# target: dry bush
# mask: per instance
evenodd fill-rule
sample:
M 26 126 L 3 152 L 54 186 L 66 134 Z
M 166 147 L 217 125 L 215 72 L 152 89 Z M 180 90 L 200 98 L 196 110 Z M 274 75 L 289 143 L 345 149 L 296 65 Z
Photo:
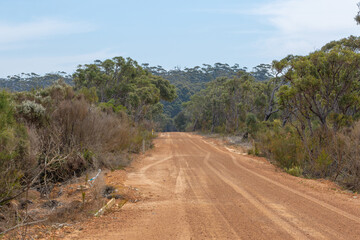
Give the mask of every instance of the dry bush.
M 102 167 L 113 169 L 128 164 L 126 154 L 132 145 L 133 137 L 137 133 L 125 118 L 113 113 L 106 113 L 97 108 L 92 106 L 80 95 L 70 100 L 66 99 L 60 101 L 55 109 L 50 116 L 50 120 L 48 126 L 38 130 L 41 153 L 39 154 L 40 166 L 46 166 L 46 169 L 40 178 L 39 183 L 46 186 L 46 182 L 60 182 L 65 181 L 73 176 L 79 176 L 86 171 L 95 169 Z M 50 191 L 51 187 L 45 191 Z
M 295 172 L 294 175 L 303 175 L 308 177 L 323 178 L 328 178 L 334 180 L 348 189 L 355 191 L 360 191 L 360 122 L 356 122 L 354 126 L 335 133 L 329 129 L 317 129 L 312 136 L 308 133 L 305 140 L 301 140 L 296 133 L 289 128 L 289 132 L 286 129 L 274 127 L 268 129 L 259 135 L 258 139 L 260 144 L 260 150 L 278 165 L 290 173 Z
M 71 201 L 62 202 L 62 205 L 53 212 L 49 217 L 49 221 L 53 223 L 62 223 L 70 220 L 73 221 L 79 220 L 91 216 L 96 212 L 106 203 L 107 199 L 104 198 L 103 194 L 103 190 L 106 186 L 103 172 L 101 172 L 97 178 L 89 184 L 87 182 L 88 179 L 83 176 L 79 179 L 81 179 L 77 184 L 77 186 L 84 186 L 83 190 L 76 190 L 76 193 L 72 195 Z M 86 176 L 95 176 L 97 173 L 97 171 L 90 171 Z M 78 200 L 81 194 L 82 201 Z
M 140 151 L 143 139 L 147 139 L 147 146 L 150 146 L 151 133 L 129 121 L 127 114 L 123 111 L 116 111 L 95 106 L 81 94 L 76 94 L 71 87 L 60 82 L 48 88 L 30 92 L 11 94 L 0 94 L 0 146 L 0 206 L 0 231 L 18 224 L 19 215 L 17 208 L 11 208 L 12 199 L 22 201 L 24 193 L 36 190 L 42 198 L 49 198 L 53 189 L 59 182 L 66 183 L 77 177 L 88 175 L 99 169 L 116 169 L 128 165 L 130 161 L 129 153 Z M 105 183 L 101 174 L 94 183 L 93 187 L 85 192 L 86 204 L 76 200 L 61 205 L 50 220 L 55 222 L 61 219 L 69 219 L 85 216 L 97 209 L 106 201 L 103 197 L 103 191 Z M 24 223 L 30 221 L 26 211 L 24 217 L 20 217 Z M 14 106 L 10 106 L 10 97 Z M 6 217 L 3 212 L 10 215 Z M 4 111 L 5 107 L 9 110 Z
M 103 164 L 100 157 L 104 154 L 119 154 L 125 151 L 127 151 L 131 143 L 131 135 L 134 130 L 129 124 L 126 118 L 120 118 L 115 114 L 103 112 L 97 108 L 91 106 L 82 98 L 70 101 L 64 101 L 59 104 L 59 106 L 52 116 L 55 125 L 62 130 L 62 144 L 71 148 L 76 148 L 83 152 L 88 151 L 95 153 L 99 167 Z
M 99 209 L 105 204 L 106 200 L 104 199 L 103 192 L 106 185 L 104 174 L 102 171 L 99 176 L 97 178 L 92 184 L 92 186 L 89 193 L 90 201 L 91 201 L 94 208 L 95 209 Z
M 341 154 L 342 160 L 340 163 L 342 172 L 339 175 L 339 180 L 349 189 L 356 191 L 360 191 L 360 122 L 357 122 L 352 128 L 344 130 L 339 136 L 339 140 L 344 144 L 341 144 L 339 150 L 338 150 Z

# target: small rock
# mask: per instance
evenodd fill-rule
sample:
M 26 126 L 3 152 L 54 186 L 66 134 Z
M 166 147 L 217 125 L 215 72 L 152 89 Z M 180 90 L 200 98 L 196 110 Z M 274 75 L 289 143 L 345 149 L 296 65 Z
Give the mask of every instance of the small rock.
M 359 198 L 357 196 L 353 196 L 354 200 L 355 199 Z

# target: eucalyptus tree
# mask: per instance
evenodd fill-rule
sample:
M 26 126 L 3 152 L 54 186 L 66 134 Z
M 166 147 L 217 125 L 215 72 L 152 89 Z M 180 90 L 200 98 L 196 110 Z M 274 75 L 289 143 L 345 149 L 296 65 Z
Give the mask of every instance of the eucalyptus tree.
M 125 59 L 122 57 L 115 57 L 112 59 L 108 59 L 102 62 L 98 60 L 92 64 L 80 65 L 73 75 L 75 86 L 76 88 L 87 87 L 87 88 L 96 87 L 101 102 L 107 102 L 114 98 L 115 104 L 124 106 L 133 117 L 135 121 L 140 121 L 151 112 L 158 112 L 160 106 L 155 106 L 160 100 L 171 101 L 177 97 L 175 87 L 167 80 L 159 76 L 155 76 L 148 71 L 144 69 L 135 61 L 130 58 Z
M 300 125 L 297 129 L 303 137 L 306 127 L 312 135 L 314 120 L 318 121 L 320 126 L 325 129 L 331 126 L 335 132 L 342 126 L 350 123 L 356 115 L 359 110 L 360 102 L 360 54 L 348 47 L 342 45 L 340 40 L 340 42 L 329 47 L 302 57 L 292 57 L 284 61 L 278 66 L 278 70 L 282 70 L 286 69 L 285 77 L 287 84 L 281 87 L 279 93 L 279 103 L 282 108 L 290 111 L 293 117 Z

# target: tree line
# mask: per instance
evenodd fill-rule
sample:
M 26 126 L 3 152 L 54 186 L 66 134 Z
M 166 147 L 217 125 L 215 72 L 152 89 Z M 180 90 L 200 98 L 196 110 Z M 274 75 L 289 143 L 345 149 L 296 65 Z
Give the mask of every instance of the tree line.
M 164 113 L 156 119 L 160 126 L 159 129 L 166 131 L 181 131 L 185 130 L 177 124 L 174 121 L 183 108 L 183 104 L 189 101 L 192 96 L 197 93 L 206 88 L 208 83 L 220 77 L 234 77 L 240 72 L 246 72 L 249 70 L 245 67 L 241 67 L 237 64 L 231 65 L 224 63 L 215 63 L 214 65 L 206 64 L 202 64 L 202 66 L 197 66 L 190 68 L 185 68 L 183 69 L 177 68 L 170 70 L 166 70 L 160 66 L 152 67 L 147 64 L 143 64 L 143 67 L 155 75 L 160 76 L 168 80 L 175 86 L 178 97 L 173 102 L 162 102 L 164 106 Z M 247 73 L 252 76 L 253 76 L 256 81 L 264 81 L 268 79 L 272 76 L 271 68 L 271 64 L 260 64 Z
M 115 57 L 104 61 L 96 61 L 92 64 L 80 65 L 72 76 L 61 74 L 48 74 L 42 77 L 36 74 L 13 76 L 1 82 L 6 88 L 10 88 L 14 91 L 0 90 L 0 208 L 7 209 L 9 201 L 20 196 L 31 188 L 40 191 L 43 195 L 48 195 L 56 183 L 61 183 L 67 181 L 75 176 L 79 177 L 84 174 L 102 168 L 114 169 L 125 166 L 130 162 L 129 154 L 139 152 L 145 142 L 145 147 L 150 147 L 152 136 L 151 131 L 155 126 L 153 119 L 162 112 L 162 105 L 159 101 L 171 101 L 176 98 L 175 88 L 168 80 L 150 73 L 130 58 Z
M 272 65 L 273 77 L 265 81 L 257 81 L 253 75 L 241 70 L 234 77 L 222 77 L 208 83 L 205 88 L 191 97 L 189 101 L 183 104 L 183 110 L 175 119 L 177 128 L 183 130 L 238 134 L 246 138 L 250 135 L 255 142 L 252 153 L 265 155 L 276 161 L 280 166 L 295 174 L 313 177 L 330 177 L 353 189 L 360 189 L 360 160 L 354 147 L 358 149 L 360 145 L 357 135 L 359 130 L 360 106 L 360 37 L 351 36 L 337 41 L 333 41 L 325 45 L 321 49 L 304 56 L 289 55 L 283 59 L 273 61 Z

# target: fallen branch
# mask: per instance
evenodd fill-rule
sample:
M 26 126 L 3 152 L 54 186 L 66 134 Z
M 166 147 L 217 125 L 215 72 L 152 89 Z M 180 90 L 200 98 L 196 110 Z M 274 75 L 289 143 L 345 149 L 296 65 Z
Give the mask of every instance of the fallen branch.
M 56 161 L 60 161 L 65 159 L 71 154 L 68 154 L 68 155 L 62 158 L 58 159 L 55 157 L 53 158 L 47 163 L 45 165 L 37 174 L 31 181 L 31 182 L 24 187 L 16 194 L 12 196 L 8 197 L 4 199 L 0 199 L 0 205 L 2 205 L 4 203 L 16 198 L 26 191 L 33 185 L 43 172 L 44 171 L 47 169 L 48 165 L 52 164 Z
M 49 219 L 43 219 L 41 220 L 36 221 L 20 224 L 15 226 L 4 231 L 0 233 L 0 235 L 6 234 L 8 232 L 13 230 L 17 228 L 26 226 L 39 223 L 47 221 Z

